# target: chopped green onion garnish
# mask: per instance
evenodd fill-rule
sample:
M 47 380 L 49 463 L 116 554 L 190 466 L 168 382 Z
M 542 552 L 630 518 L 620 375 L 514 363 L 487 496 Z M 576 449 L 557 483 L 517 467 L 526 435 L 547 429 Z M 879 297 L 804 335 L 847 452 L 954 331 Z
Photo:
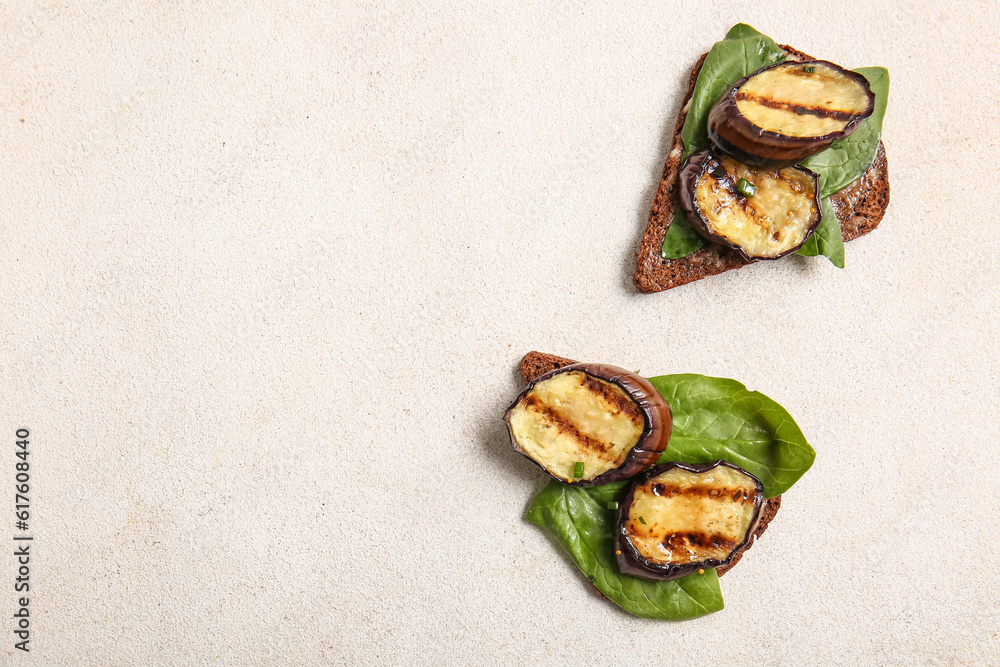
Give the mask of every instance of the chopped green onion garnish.
M 816 68 L 814 67 L 816 66 L 806 66 L 803 68 L 806 73 L 814 73 Z
M 640 516 L 639 519 L 640 523 L 641 523 L 644 525 L 646 525 L 646 522 L 642 516 Z
M 617 510 L 619 507 L 619 503 L 616 501 L 609 501 L 607 504 L 607 509 L 610 510 Z
M 576 462 L 574 469 L 574 478 L 582 478 L 584 474 L 584 462 Z
M 756 186 L 744 178 L 741 178 L 737 185 L 738 192 L 745 197 L 752 198 L 756 193 Z

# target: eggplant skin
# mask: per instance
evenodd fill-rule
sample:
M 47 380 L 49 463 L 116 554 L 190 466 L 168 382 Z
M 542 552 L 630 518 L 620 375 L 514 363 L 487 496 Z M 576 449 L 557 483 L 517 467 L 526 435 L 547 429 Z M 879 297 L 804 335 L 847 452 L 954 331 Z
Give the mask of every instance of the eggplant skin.
M 747 165 L 775 168 L 790 166 L 827 148 L 836 140 L 849 136 L 862 121 L 870 116 L 874 110 L 875 97 L 866 78 L 830 62 L 814 60 L 810 61 L 786 61 L 765 67 L 737 81 L 719 100 L 710 111 L 707 119 L 709 139 L 718 151 L 726 154 Z M 737 95 L 746 82 L 766 71 L 784 67 L 800 69 L 806 67 L 829 69 L 859 86 L 867 98 L 867 105 L 855 113 L 827 112 L 838 113 L 847 124 L 840 130 L 812 136 L 794 136 L 761 128 L 743 115 L 738 108 Z M 807 117 L 818 112 L 810 110 L 802 114 Z
M 722 460 L 704 464 L 692 464 L 677 462 L 665 463 L 649 469 L 634 479 L 620 496 L 615 534 L 616 544 L 616 557 L 621 574 L 659 581 L 666 581 L 680 578 L 701 570 L 727 566 L 751 544 L 753 535 L 760 521 L 764 504 L 764 493 L 763 486 L 758 479 L 738 466 Z M 694 473 L 704 473 L 721 466 L 732 468 L 755 482 L 756 487 L 754 515 L 741 542 L 734 547 L 724 559 L 707 559 L 696 562 L 677 564 L 654 563 L 642 556 L 629 537 L 628 531 L 629 511 L 634 499 L 635 491 L 651 479 L 675 468 Z
M 748 251 L 745 247 L 718 233 L 706 213 L 698 203 L 697 190 L 699 183 L 706 175 L 721 176 L 731 193 L 734 201 L 742 206 L 753 206 L 754 198 L 747 199 L 736 192 L 736 185 L 725 171 L 722 163 L 725 158 L 721 158 L 709 149 L 703 149 L 688 157 L 681 167 L 679 175 L 679 195 L 681 206 L 694 229 L 708 241 L 736 250 L 746 261 L 769 260 L 779 259 L 798 250 L 813 234 L 822 220 L 822 208 L 820 204 L 820 185 L 818 175 L 802 166 L 785 167 L 781 169 L 759 170 L 762 178 L 767 178 L 772 174 L 789 169 L 793 169 L 807 176 L 812 182 L 811 198 L 814 209 L 811 214 L 815 216 L 799 242 L 777 253 L 765 255 Z M 763 195 L 762 189 L 758 186 L 758 195 Z M 747 169 L 754 170 L 753 166 Z
M 598 486 L 628 479 L 655 463 L 666 448 L 672 431 L 672 415 L 668 404 L 655 388 L 645 378 L 613 365 L 586 363 L 577 363 L 555 369 L 532 380 L 505 412 L 504 420 L 507 425 L 513 449 L 530 460 L 555 479 L 564 484 L 575 486 Z M 511 422 L 513 412 L 529 395 L 536 386 L 560 374 L 579 372 L 617 386 L 631 399 L 642 414 L 643 426 L 637 441 L 628 451 L 619 465 L 592 478 L 570 479 L 551 471 L 525 451 Z

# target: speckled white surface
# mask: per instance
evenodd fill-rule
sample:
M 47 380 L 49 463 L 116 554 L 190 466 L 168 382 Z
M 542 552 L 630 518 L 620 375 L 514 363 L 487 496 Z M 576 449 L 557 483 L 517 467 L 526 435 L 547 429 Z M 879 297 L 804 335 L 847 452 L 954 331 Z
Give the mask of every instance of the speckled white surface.
M 1000 236 L 996 219 L 1000 204 L 1000 9 L 994 1 L 849 3 L 802 0 L 775 11 L 774 2 L 576 3 L 344 4 L 222 1 L 190 3 L 16 2 L 0 6 L 0 304 L 0 489 L 12 505 L 14 430 L 31 428 L 33 488 L 32 652 L 14 651 L 11 621 L 0 624 L 6 664 L 452 665 L 713 664 L 832 665 L 998 664 L 1000 660 L 1000 494 Z M 510 452 L 499 416 L 520 387 L 515 364 L 530 349 L 623 365 L 650 374 L 695 372 L 736 378 L 787 406 L 819 453 L 814 468 L 789 494 L 768 534 L 722 582 L 727 609 L 699 621 L 671 625 L 632 618 L 596 596 L 544 533 L 522 519 L 529 496 L 544 483 L 533 466 Z M 658 295 L 638 295 L 630 283 L 634 260 L 690 66 L 739 20 L 812 54 L 851 66 L 884 65 L 893 78 L 886 132 L 893 200 L 880 229 L 847 247 L 847 270 L 799 258 L 733 272 Z M 0 617 L 13 613 L 13 515 L 0 521 Z

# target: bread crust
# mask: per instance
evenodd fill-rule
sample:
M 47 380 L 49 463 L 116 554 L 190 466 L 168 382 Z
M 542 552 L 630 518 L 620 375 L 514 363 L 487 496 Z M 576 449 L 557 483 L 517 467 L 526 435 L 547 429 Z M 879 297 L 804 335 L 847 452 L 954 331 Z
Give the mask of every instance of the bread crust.
M 536 351 L 531 351 L 524 356 L 519 367 L 520 373 L 526 383 L 552 370 L 573 364 L 578 362 L 574 360 Z M 717 574 L 721 576 L 730 570 L 745 554 L 754 544 L 757 539 L 762 535 L 776 514 L 781 504 L 781 495 L 766 499 L 758 525 L 745 548 L 726 566 L 716 568 Z
M 672 145 L 657 190 L 645 232 L 638 250 L 634 282 L 639 292 L 652 293 L 669 289 L 749 264 L 736 251 L 713 244 L 707 244 L 690 255 L 677 259 L 665 259 L 661 257 L 661 250 L 666 232 L 679 205 L 678 178 L 683 150 L 683 143 L 680 136 L 698 75 L 708 53 L 702 55 L 691 72 L 689 83 L 675 126 Z M 844 241 L 849 241 L 875 229 L 881 221 L 889 201 L 888 167 L 883 143 L 880 141 L 874 161 L 862 177 L 831 197 L 831 202 L 840 222 Z M 780 45 L 794 61 L 815 59 L 786 45 Z

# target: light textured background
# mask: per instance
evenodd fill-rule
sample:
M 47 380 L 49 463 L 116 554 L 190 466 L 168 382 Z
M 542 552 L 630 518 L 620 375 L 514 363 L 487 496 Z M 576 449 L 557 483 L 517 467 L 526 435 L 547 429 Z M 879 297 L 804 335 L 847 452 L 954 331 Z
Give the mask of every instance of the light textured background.
M 1000 659 L 1000 486 L 1000 231 L 1000 129 L 1000 10 L 994 0 L 864 3 L 683 0 L 642 4 L 500 2 L 475 4 L 220 2 L 14 2 L 0 8 L 0 490 L 12 505 L 14 430 L 31 428 L 34 542 L 31 655 L 13 651 L 12 622 L 0 623 L 0 653 L 8 664 L 389 664 L 888 664 L 997 664 Z M 530 349 L 622 365 L 649 374 L 695 372 L 736 378 L 787 406 L 819 453 L 814 468 L 789 494 L 768 534 L 722 582 L 726 610 L 680 625 L 637 620 L 597 597 L 544 533 L 522 519 L 529 496 L 545 482 L 535 468 L 509 451 L 500 413 L 521 388 L 515 364 Z M 893 199 L 881 228 L 847 247 L 847 269 L 798 258 L 751 267 L 660 294 L 640 296 L 630 284 L 634 261 L 690 66 L 739 20 L 817 56 L 849 66 L 884 65 L 893 79 L 885 132 Z M 13 613 L 13 557 L 0 558 L 0 619 Z M 0 542 L 12 544 L 13 515 L 0 515 Z

